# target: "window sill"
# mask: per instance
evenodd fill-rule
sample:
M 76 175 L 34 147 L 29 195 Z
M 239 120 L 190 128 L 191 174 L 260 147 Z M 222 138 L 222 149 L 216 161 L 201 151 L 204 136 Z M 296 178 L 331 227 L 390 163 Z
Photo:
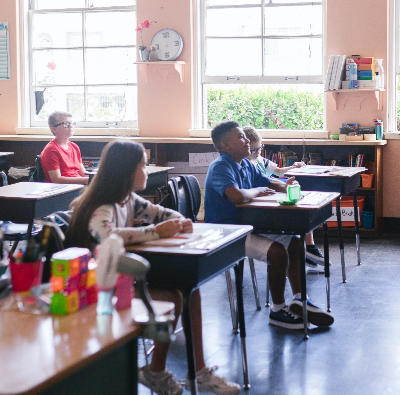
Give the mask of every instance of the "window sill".
M 318 131 L 312 131 L 290 130 L 279 129 L 275 130 L 267 130 L 259 129 L 257 130 L 264 139 L 278 139 L 282 140 L 287 139 L 329 139 L 329 132 L 324 130 Z M 190 137 L 211 137 L 211 129 L 190 129 L 189 132 Z
M 135 128 L 74 128 L 74 136 L 112 136 L 116 137 L 121 136 L 138 137 L 140 130 Z M 53 136 L 48 127 L 44 128 L 35 127 L 31 127 L 27 128 L 17 127 L 15 130 L 17 135 L 42 136 Z

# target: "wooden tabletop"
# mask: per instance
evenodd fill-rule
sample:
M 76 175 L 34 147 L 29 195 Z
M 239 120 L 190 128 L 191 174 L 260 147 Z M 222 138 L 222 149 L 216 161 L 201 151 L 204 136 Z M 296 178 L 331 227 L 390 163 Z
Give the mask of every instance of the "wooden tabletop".
M 258 197 L 253 199 L 249 202 L 242 204 L 236 206 L 242 208 L 274 209 L 287 210 L 318 210 L 323 207 L 332 202 L 332 201 L 340 196 L 340 194 L 335 192 L 323 192 L 311 191 L 327 197 L 317 204 L 313 205 L 304 204 L 301 199 L 297 203 L 288 205 L 279 203 L 278 200 L 283 200 L 287 199 L 287 194 L 285 193 L 278 192 L 272 195 L 262 197 Z M 310 192 L 302 192 L 303 197 Z
M 72 314 L 63 316 L 51 315 L 35 315 L 14 310 L 0 311 L 0 364 L 1 368 L 0 387 L 0 395 L 21 394 L 29 395 L 38 393 L 120 346 L 140 335 L 141 331 L 140 327 L 132 324 L 132 315 L 143 313 L 142 302 L 135 299 L 131 309 L 116 311 L 111 315 L 97 316 L 95 304 Z M 160 315 L 173 310 L 173 304 L 168 302 L 154 302 L 155 311 Z
M 9 156 L 14 154 L 14 152 L 0 152 L 0 156 Z
M 332 166 L 312 165 L 308 165 L 303 167 L 299 168 L 292 169 L 286 172 L 285 171 L 285 176 L 311 177 L 348 178 L 358 174 L 362 173 L 367 170 L 365 167 L 352 167 Z
M 0 199 L 7 199 L 36 200 L 46 198 L 46 197 L 60 195 L 69 192 L 78 190 L 84 187 L 83 185 L 79 184 L 58 184 L 52 183 L 30 182 L 19 182 L 19 183 L 8 185 L 0 188 Z
M 199 233 L 199 238 L 192 240 L 188 240 L 188 242 L 177 246 L 164 244 L 163 241 L 168 239 L 159 239 L 159 245 L 153 244 L 153 245 L 144 243 L 125 247 L 127 251 L 140 253 L 141 252 L 154 254 L 173 255 L 181 255 L 196 256 L 205 255 L 219 249 L 226 244 L 239 237 L 249 233 L 252 231 L 253 227 L 249 225 L 233 225 L 221 224 L 199 223 L 194 223 L 193 226 L 195 234 Z

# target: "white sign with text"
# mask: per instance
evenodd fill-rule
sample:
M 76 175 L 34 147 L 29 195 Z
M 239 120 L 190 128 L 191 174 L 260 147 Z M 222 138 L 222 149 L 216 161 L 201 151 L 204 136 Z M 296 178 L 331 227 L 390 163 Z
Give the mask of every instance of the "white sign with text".
M 341 212 L 341 218 L 342 222 L 354 222 L 354 207 L 342 207 L 340 208 Z M 328 222 L 333 221 L 337 221 L 336 208 L 337 207 L 333 207 L 332 211 L 332 215 L 330 218 L 326 220 Z M 358 216 L 358 217 L 360 221 L 359 208 L 357 208 Z
M 206 153 L 189 153 L 189 166 L 192 167 L 200 167 L 209 166 L 212 161 L 217 158 L 218 158 L 219 154 L 218 152 L 208 152 Z

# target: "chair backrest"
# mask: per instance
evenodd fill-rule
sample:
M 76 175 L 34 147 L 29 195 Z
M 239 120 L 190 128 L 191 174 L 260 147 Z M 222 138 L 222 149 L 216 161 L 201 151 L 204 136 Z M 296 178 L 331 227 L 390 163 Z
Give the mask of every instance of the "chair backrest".
M 35 162 L 36 169 L 35 170 L 32 174 L 30 180 L 34 182 L 43 182 L 45 181 L 45 177 L 41 163 L 40 159 L 40 155 L 36 155 Z
M 46 260 L 44 266 L 42 280 L 43 278 L 43 282 L 48 282 L 50 278 L 51 266 L 51 258 L 53 254 L 64 249 L 64 243 L 65 235 L 69 225 L 71 212 L 69 211 L 58 211 L 50 215 L 45 218 L 45 223 L 47 222 L 54 225 L 48 240 L 46 253 L 45 254 Z M 44 236 L 44 231 L 40 231 L 35 238 L 40 244 Z
M 177 211 L 194 222 L 196 222 L 201 202 L 201 195 L 200 186 L 196 177 L 192 175 L 182 175 L 170 179 L 166 188 L 166 195 L 160 203 L 163 206 Z

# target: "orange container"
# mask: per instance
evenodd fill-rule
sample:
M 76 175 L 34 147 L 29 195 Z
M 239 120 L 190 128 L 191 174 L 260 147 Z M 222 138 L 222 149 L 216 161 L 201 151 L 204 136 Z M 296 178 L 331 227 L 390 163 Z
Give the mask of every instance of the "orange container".
M 341 213 L 342 227 L 355 227 L 354 217 L 353 196 L 346 196 L 341 199 L 340 205 L 341 209 Z M 363 211 L 364 207 L 365 200 L 365 196 L 358 196 L 357 199 L 359 226 L 362 226 L 362 219 L 361 212 Z M 333 201 L 332 213 L 332 217 L 327 220 L 328 227 L 337 227 L 336 206 L 336 201 Z
M 365 188 L 372 188 L 374 185 L 374 174 L 361 174 L 362 183 L 362 187 Z

